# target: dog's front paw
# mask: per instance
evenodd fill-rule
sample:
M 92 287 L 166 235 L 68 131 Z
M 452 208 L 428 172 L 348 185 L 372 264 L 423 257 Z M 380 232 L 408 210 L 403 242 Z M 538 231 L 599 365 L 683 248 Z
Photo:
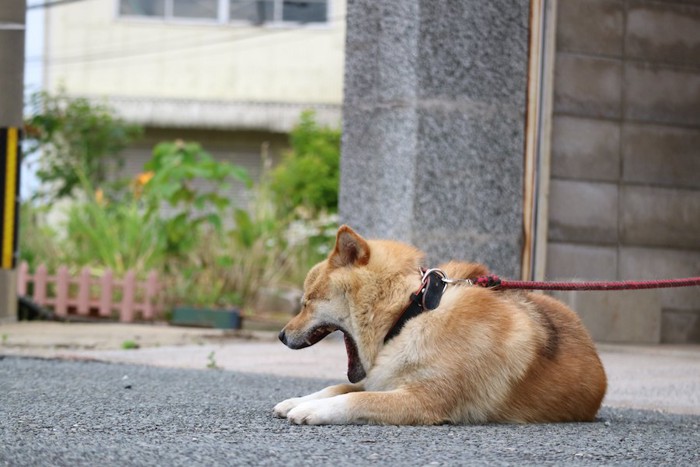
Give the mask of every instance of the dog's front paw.
M 283 401 L 277 404 L 274 408 L 274 413 L 277 417 L 282 418 L 286 418 L 289 412 L 303 401 L 303 397 L 294 397 L 296 398 L 291 398 Z
M 347 398 L 343 395 L 325 399 L 304 402 L 295 407 L 287 413 L 287 419 L 291 422 L 297 424 L 319 425 L 326 424 L 345 424 L 350 423 L 347 407 Z

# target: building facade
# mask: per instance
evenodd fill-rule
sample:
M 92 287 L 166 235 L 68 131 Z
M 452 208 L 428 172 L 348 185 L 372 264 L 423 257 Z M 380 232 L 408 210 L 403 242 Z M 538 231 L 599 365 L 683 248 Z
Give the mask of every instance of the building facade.
M 266 150 L 275 158 L 287 146 L 287 135 L 304 109 L 314 108 L 320 123 L 339 126 L 342 95 L 345 24 L 345 0 L 268 1 L 238 0 L 92 0 L 65 4 L 45 10 L 44 88 L 54 93 L 63 88 L 67 94 L 108 102 L 125 120 L 145 126 L 145 138 L 125 153 L 128 173 L 138 172 L 158 141 L 178 139 L 198 141 L 216 157 L 243 165 L 256 177 L 262 168 L 261 151 Z

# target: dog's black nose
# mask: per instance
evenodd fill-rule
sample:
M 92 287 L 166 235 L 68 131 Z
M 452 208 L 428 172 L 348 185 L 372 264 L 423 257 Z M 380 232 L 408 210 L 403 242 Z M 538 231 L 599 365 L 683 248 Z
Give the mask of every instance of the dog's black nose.
M 286 336 L 284 330 L 283 330 L 279 333 L 278 337 L 280 341 L 286 345 L 287 345 Z

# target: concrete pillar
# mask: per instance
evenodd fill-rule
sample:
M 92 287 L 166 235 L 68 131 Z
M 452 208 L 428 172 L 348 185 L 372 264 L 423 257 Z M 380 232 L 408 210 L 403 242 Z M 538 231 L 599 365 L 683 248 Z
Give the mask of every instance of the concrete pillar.
M 341 168 L 340 219 L 370 238 L 392 238 L 409 241 L 427 252 L 429 265 L 450 259 L 474 260 L 485 263 L 496 273 L 511 277 L 520 276 L 522 233 L 522 206 L 528 54 L 529 1 L 523 0 L 452 0 L 348 0 L 347 8 L 346 65 Z
M 0 5 L 0 130 L 12 128 L 11 132 L 15 132 L 22 127 L 24 51 L 25 29 L 24 31 L 26 5 L 25 0 L 4 0 Z M 0 205 L 0 216 L 2 228 L 0 232 L 0 322 L 15 320 L 17 315 L 16 272 L 14 265 L 15 234 L 18 217 L 15 212 L 18 207 L 13 193 L 8 195 L 7 190 L 11 191 L 16 188 L 17 174 L 7 172 L 11 170 L 19 171 L 19 156 L 7 164 L 7 142 L 0 149 L 0 159 L 4 162 L 1 170 L 3 182 L 0 188 L 3 192 L 0 197 L 3 201 Z M 15 179 L 8 185 L 7 181 L 10 177 Z M 9 247 L 11 257 L 7 256 Z

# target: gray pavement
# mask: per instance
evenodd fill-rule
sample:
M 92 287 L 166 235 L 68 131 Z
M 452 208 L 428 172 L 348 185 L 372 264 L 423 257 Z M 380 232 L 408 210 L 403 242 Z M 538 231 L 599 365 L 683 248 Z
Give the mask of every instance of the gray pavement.
M 274 332 L 227 333 L 219 330 L 174 327 L 159 325 L 92 324 L 43 322 L 20 322 L 0 325 L 0 355 L 26 355 L 78 360 L 88 359 L 110 362 L 139 364 L 164 367 L 202 369 L 212 365 L 225 370 L 297 377 L 330 379 L 334 381 L 345 381 L 346 359 L 344 344 L 338 336 L 332 336 L 310 348 L 293 351 L 278 342 Z M 700 415 L 700 346 L 637 346 L 601 344 L 599 349 L 609 380 L 609 388 L 604 402 L 606 406 L 659 410 L 677 413 Z M 141 348 L 132 350 L 122 350 L 122 344 L 127 341 L 136 342 Z
M 700 347 L 636 346 L 600 345 L 600 352 L 610 380 L 610 388 L 597 422 L 578 424 L 444 426 L 432 427 L 326 426 L 295 426 L 272 416 L 272 407 L 283 399 L 304 394 L 344 379 L 346 359 L 343 342 L 336 335 L 308 349 L 293 352 L 277 341 L 273 333 L 228 333 L 216 330 L 140 325 L 27 322 L 0 326 L 0 465 L 24 466 L 65 465 L 162 465 L 166 466 L 261 465 L 700 465 L 700 415 L 700 388 Z M 121 349 L 126 341 L 138 344 L 138 350 Z
M 331 381 L 216 370 L 161 368 L 141 365 L 15 357 L 0 358 L 0 465 L 25 466 L 140 466 L 291 465 L 627 465 L 700 465 L 700 417 L 608 407 L 603 408 L 596 422 L 568 424 L 442 426 L 432 427 L 360 426 L 294 426 L 272 416 L 271 410 L 276 401 L 313 390 Z

